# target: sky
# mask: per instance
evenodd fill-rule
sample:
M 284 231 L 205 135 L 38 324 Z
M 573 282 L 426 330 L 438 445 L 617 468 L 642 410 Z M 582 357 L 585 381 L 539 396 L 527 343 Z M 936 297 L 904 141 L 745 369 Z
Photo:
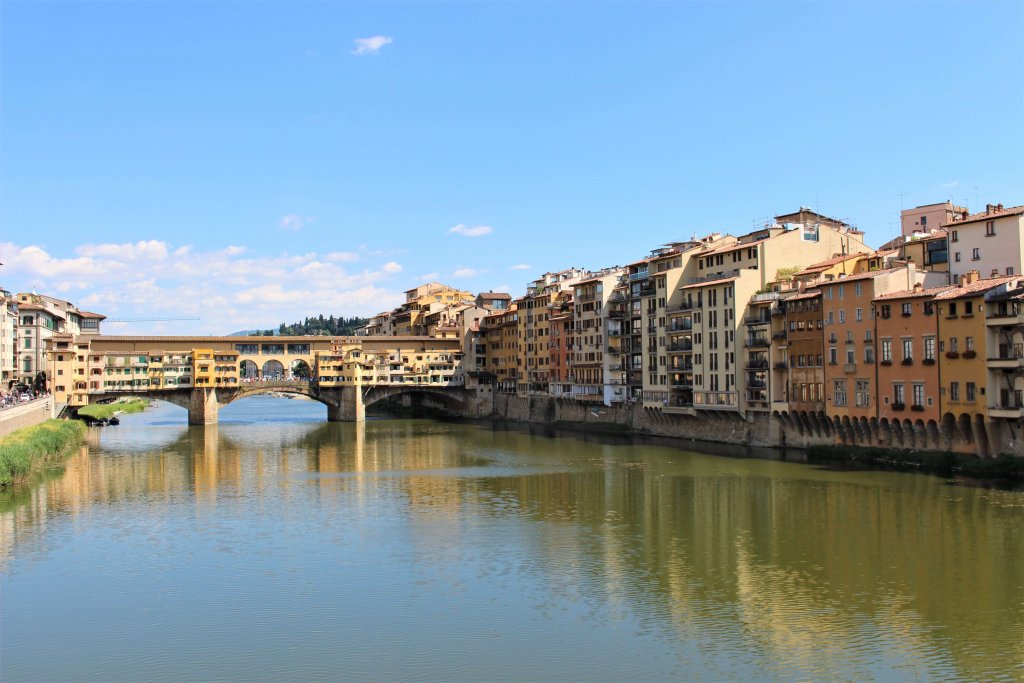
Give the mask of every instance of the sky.
M 715 231 L 741 235 L 803 205 L 859 226 L 876 247 L 899 232 L 899 209 L 951 199 L 974 210 L 987 203 L 1024 204 L 1024 3 L 953 2 L 306 2 L 44 2 L 2 0 L 0 7 L 0 288 L 47 293 L 118 319 L 195 318 L 200 319 L 104 324 L 105 333 L 220 334 L 293 322 L 311 315 L 369 315 L 401 304 L 404 290 L 433 279 L 473 291 L 502 290 L 518 295 L 539 274 L 569 267 L 600 268 L 637 260 L 661 244 Z

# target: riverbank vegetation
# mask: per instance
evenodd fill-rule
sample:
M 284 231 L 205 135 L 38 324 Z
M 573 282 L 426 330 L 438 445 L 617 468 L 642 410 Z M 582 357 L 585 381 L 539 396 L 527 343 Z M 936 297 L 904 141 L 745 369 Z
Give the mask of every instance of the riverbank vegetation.
M 6 486 L 23 479 L 36 470 L 63 457 L 73 448 L 81 443 L 86 430 L 84 423 L 73 420 L 49 420 L 44 423 L 16 431 L 0 440 L 0 486 Z
M 77 412 L 79 416 L 88 417 L 98 420 L 103 419 L 108 419 L 116 413 L 125 413 L 127 414 L 141 412 L 149 405 L 149 401 L 135 398 L 130 398 L 112 403 L 104 404 L 94 404 L 79 408 Z
M 1024 458 L 1003 455 L 993 458 L 979 458 L 971 455 L 949 452 L 925 452 L 895 449 L 866 448 L 847 446 L 813 446 L 807 450 L 808 461 L 821 463 L 842 461 L 905 471 L 926 472 L 948 476 L 959 475 L 988 479 L 1024 480 Z

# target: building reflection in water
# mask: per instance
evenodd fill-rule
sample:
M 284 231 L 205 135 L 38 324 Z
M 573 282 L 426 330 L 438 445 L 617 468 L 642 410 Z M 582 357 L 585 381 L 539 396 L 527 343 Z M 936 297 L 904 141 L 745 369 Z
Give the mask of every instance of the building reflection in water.
M 154 449 L 123 454 L 97 444 L 95 436 L 68 460 L 64 473 L 51 473 L 0 501 L 0 563 L 5 563 L 18 544 L 44 535 L 50 518 L 90 514 L 90 508 L 142 496 L 155 509 L 191 495 L 199 518 L 279 507 L 283 514 L 350 515 L 352 524 L 395 522 L 420 562 L 438 567 L 473 557 L 485 574 L 516 573 L 542 578 L 548 593 L 534 598 L 541 611 L 568 602 L 586 607 L 594 620 L 619 616 L 694 645 L 689 657 L 700 657 L 701 648 L 735 647 L 734 659 L 771 663 L 773 676 L 824 678 L 837 669 L 867 678 L 876 675 L 864 653 L 884 651 L 909 679 L 951 670 L 966 678 L 985 678 L 998 671 L 1020 671 L 1024 622 L 1024 529 L 1021 493 L 948 486 L 936 478 L 882 473 L 830 472 L 774 461 L 715 458 L 656 447 L 573 438 L 544 439 L 525 432 L 417 421 L 371 421 L 363 424 L 229 425 L 181 428 Z

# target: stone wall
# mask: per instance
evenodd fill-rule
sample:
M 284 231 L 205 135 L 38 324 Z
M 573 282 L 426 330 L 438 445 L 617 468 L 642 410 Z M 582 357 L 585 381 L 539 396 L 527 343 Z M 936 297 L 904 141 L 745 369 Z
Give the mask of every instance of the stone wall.
M 19 429 L 36 425 L 54 417 L 54 400 L 52 396 L 47 396 L 22 405 L 0 410 L 0 439 Z
M 924 451 L 950 451 L 986 457 L 1008 454 L 1024 458 L 1024 426 L 1008 421 L 988 422 L 950 419 L 941 423 L 876 420 L 830 420 L 822 413 L 749 413 L 746 417 L 734 412 L 705 410 L 696 415 L 667 412 L 657 408 L 645 408 L 637 404 L 608 406 L 542 396 L 520 396 L 497 392 L 491 398 L 493 406 L 492 417 L 515 421 L 661 436 L 703 442 L 716 442 L 755 447 L 804 449 L 817 445 L 844 445 Z M 466 416 L 486 417 L 484 401 L 480 401 Z

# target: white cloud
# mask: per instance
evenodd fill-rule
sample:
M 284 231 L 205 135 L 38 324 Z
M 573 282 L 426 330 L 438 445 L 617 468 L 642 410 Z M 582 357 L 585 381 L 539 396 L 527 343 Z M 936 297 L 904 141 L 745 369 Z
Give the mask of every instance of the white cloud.
M 437 280 L 441 276 L 436 272 L 432 272 L 421 275 L 419 279 L 424 282 Z
M 354 48 L 351 53 L 357 55 L 377 54 L 382 47 L 393 43 L 393 39 L 390 37 L 378 35 L 366 38 L 358 38 L 354 40 Z
M 507 270 L 517 271 L 528 270 L 532 267 L 527 264 L 515 264 L 517 265 L 510 266 Z
M 312 223 L 316 220 L 316 216 L 310 216 L 304 217 L 297 214 L 289 214 L 282 217 L 279 222 L 279 227 L 284 230 L 297 231 L 301 229 L 306 225 Z
M 471 278 L 485 273 L 487 271 L 478 269 L 468 268 L 459 268 L 452 273 L 453 277 L 462 278 Z
M 325 261 L 336 262 L 351 262 L 359 260 L 359 255 L 354 252 L 329 252 L 323 257 Z
M 469 227 L 463 224 L 459 224 L 449 229 L 449 233 L 462 235 L 466 237 L 478 237 L 489 234 L 493 232 L 493 228 L 489 226 L 483 225 Z
M 508 284 L 504 284 L 492 289 L 496 292 L 509 293 L 511 289 Z
M 402 269 L 395 261 L 357 272 L 346 271 L 345 262 L 360 258 L 347 252 L 266 255 L 252 254 L 242 245 L 204 251 L 190 246 L 175 247 L 165 242 L 153 241 L 132 244 L 94 244 L 78 246 L 68 257 L 49 253 L 43 246 L 0 243 L 6 285 L 13 290 L 56 294 L 86 308 L 114 317 L 201 317 L 200 321 L 174 321 L 165 332 L 171 334 L 221 334 L 243 329 L 276 327 L 280 322 L 294 322 L 309 314 L 370 315 L 403 302 L 403 294 L 377 284 Z M 158 326 L 143 323 L 103 328 L 115 333 L 154 333 Z

